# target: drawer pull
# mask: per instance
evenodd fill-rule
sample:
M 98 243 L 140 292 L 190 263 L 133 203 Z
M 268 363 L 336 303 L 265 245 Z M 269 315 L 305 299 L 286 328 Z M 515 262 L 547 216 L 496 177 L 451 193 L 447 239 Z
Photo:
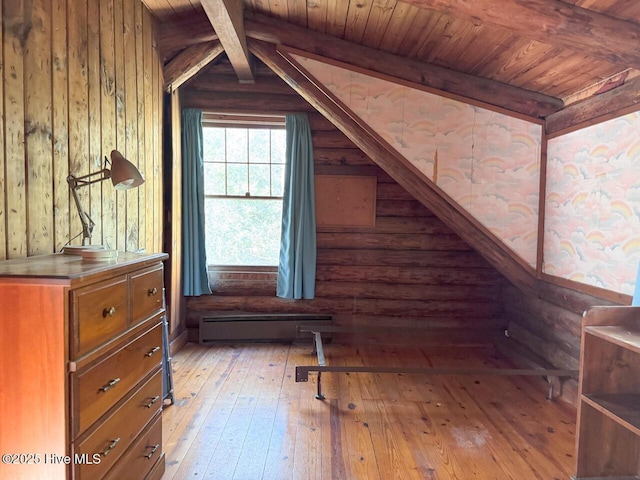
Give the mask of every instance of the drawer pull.
M 144 456 L 148 459 L 152 459 L 151 458 L 159 448 L 160 444 L 156 444 L 156 445 L 152 447 L 152 449 L 150 453 Z M 149 448 L 148 446 L 147 448 Z
M 156 396 L 152 398 L 152 399 L 149 403 L 145 405 L 146 408 L 150 408 L 158 401 L 160 397 L 158 396 Z
M 148 296 L 154 296 L 158 293 L 158 289 L 156 287 L 152 287 L 154 288 L 149 289 L 147 293 L 148 293 Z
M 115 307 L 111 307 L 107 309 L 106 307 L 103 311 L 103 316 L 104 318 L 108 317 L 112 317 L 115 315 L 116 311 Z
M 102 451 L 102 456 L 107 456 L 112 449 L 119 443 L 120 439 L 119 437 L 111 441 L 111 442 L 107 449 L 103 452 Z
M 122 380 L 119 378 L 115 378 L 107 383 L 105 386 L 99 389 L 100 391 L 105 392 L 112 388 L 114 386 Z
M 155 347 L 145 354 L 145 357 L 150 357 L 161 349 L 159 348 L 161 347 L 157 346 Z

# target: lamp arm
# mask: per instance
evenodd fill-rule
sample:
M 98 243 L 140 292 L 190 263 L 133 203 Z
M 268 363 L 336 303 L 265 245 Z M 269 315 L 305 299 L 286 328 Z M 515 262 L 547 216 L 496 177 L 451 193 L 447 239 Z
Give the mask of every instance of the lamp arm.
M 104 168 L 101 170 L 85 175 L 77 177 L 73 175 L 69 175 L 67 178 L 67 181 L 71 189 L 79 188 L 85 186 L 97 183 L 111 178 L 111 172 L 108 168 Z
M 81 222 L 83 227 L 82 232 L 82 245 L 86 245 L 87 239 L 90 239 L 95 223 L 85 211 L 80 202 L 77 191 L 80 187 L 104 180 L 106 178 L 100 178 L 95 180 L 85 181 L 86 178 L 96 175 L 95 173 L 77 178 L 71 174 L 67 178 L 68 183 L 78 211 Z M 102 171 L 96 173 L 104 173 Z

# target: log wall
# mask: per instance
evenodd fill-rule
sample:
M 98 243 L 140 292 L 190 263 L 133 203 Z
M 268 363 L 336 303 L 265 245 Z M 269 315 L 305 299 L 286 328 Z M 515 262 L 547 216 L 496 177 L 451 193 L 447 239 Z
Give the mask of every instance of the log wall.
M 162 66 L 154 44 L 154 19 L 140 0 L 0 0 L 1 27 L 0 34 L 0 184 L 4 193 L 0 201 L 0 259 L 57 252 L 83 229 L 65 179 L 70 173 L 79 176 L 98 171 L 105 165 L 103 159 L 115 148 L 138 166 L 147 181 L 140 188 L 116 193 L 109 181 L 82 188 L 78 192 L 84 208 L 96 224 L 92 238 L 94 244 L 105 244 L 123 251 L 162 251 L 162 187 L 161 182 Z
M 241 113 L 282 113 L 304 111 L 308 113 L 313 131 L 315 174 L 376 176 L 377 180 L 376 226 L 372 228 L 317 227 L 318 254 L 316 299 L 293 301 L 275 298 L 276 275 L 272 273 L 230 272 L 221 273 L 212 278 L 213 295 L 187 298 L 187 323 L 193 339 L 197 339 L 198 322 L 201 315 L 217 311 L 332 314 L 339 323 L 367 326 L 449 328 L 480 336 L 507 326 L 501 316 L 500 293 L 504 278 L 445 225 L 379 168 L 347 138 L 270 72 L 260 69 L 255 85 L 243 86 L 226 75 L 215 73 L 221 66 L 213 66 L 182 88 L 182 107 L 196 107 L 205 110 Z
M 582 315 L 590 306 L 603 305 L 616 305 L 614 302 L 554 284 L 540 279 L 538 286 L 538 296 L 526 294 L 511 285 L 504 288 L 503 305 L 505 319 L 508 323 L 508 330 L 510 337 L 549 362 L 557 368 L 578 370 L 580 358 Z M 577 378 L 564 383 L 562 398 L 574 404 L 577 397 Z

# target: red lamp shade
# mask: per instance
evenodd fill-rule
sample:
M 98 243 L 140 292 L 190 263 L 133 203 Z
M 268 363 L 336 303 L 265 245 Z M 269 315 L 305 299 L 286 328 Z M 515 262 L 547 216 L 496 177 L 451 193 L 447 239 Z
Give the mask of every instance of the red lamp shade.
M 135 165 L 126 159 L 124 157 L 121 153 L 116 150 L 113 150 L 110 155 L 111 159 L 111 172 L 110 176 L 115 189 L 118 190 L 125 190 L 137 187 L 146 182 Z

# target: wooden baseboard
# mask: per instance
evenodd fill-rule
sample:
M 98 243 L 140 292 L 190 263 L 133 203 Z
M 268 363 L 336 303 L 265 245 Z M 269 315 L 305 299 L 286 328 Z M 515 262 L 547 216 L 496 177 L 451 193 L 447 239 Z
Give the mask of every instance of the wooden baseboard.
M 169 346 L 170 356 L 174 355 L 185 346 L 188 341 L 189 334 L 188 330 L 184 330 L 180 335 L 170 342 L 170 348 Z

